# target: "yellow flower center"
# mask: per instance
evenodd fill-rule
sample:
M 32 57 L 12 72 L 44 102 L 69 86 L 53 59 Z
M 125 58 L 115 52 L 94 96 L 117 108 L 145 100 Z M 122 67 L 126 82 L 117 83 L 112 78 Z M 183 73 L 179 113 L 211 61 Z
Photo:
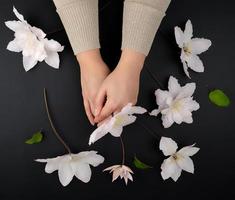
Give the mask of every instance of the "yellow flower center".
M 190 55 L 192 52 L 191 48 L 189 44 L 185 44 L 183 48 L 184 51 L 186 55 Z
M 122 116 L 119 115 L 115 117 L 115 121 L 114 126 L 121 126 L 123 124 L 124 120 Z
M 177 158 L 177 154 L 173 154 L 172 156 L 174 160 L 177 160 L 178 156 Z
M 172 109 L 176 111 L 180 111 L 180 110 L 182 106 L 182 104 L 179 99 L 178 101 L 174 102 L 172 106 Z

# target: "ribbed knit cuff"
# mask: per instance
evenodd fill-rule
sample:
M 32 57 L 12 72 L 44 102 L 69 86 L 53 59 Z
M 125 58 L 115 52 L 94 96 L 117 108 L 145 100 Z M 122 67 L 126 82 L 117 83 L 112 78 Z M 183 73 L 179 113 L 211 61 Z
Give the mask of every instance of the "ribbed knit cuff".
M 139 3 L 134 1 L 125 1 L 124 6 L 123 21 L 122 44 L 122 49 L 131 49 L 137 52 L 142 53 L 147 56 L 151 48 L 155 35 L 162 20 L 165 15 L 165 12 L 170 2 L 169 0 L 166 0 L 165 7 L 161 4 L 156 7 L 149 6 L 143 3 Z
M 65 28 L 66 31 L 75 55 L 81 52 L 93 49 L 100 48 L 99 37 L 98 13 L 98 0 L 53 0 L 57 8 L 57 11 Z

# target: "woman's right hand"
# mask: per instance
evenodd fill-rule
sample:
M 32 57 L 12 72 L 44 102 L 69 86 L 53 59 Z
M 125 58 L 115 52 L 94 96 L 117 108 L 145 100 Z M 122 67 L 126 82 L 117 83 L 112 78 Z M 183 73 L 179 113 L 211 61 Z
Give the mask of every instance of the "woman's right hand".
M 79 63 L 80 67 L 81 81 L 82 93 L 83 97 L 83 101 L 86 114 L 91 124 L 93 125 L 95 124 L 94 120 L 94 116 L 98 114 L 96 109 L 95 111 L 95 100 L 97 93 L 99 90 L 101 85 L 108 75 L 109 75 L 110 71 L 109 69 L 102 59 L 99 49 L 96 49 L 92 50 L 80 53 L 77 55 L 77 59 Z

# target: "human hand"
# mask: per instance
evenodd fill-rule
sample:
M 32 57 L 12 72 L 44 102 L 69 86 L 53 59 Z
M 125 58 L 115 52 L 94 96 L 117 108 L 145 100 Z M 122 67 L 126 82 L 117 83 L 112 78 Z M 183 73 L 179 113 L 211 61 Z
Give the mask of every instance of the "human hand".
M 96 106 L 96 113 L 94 121 L 96 123 L 100 123 L 115 112 L 119 112 L 126 104 L 131 103 L 135 105 L 137 101 L 139 89 L 139 85 L 140 73 L 144 64 L 145 55 L 129 50 L 123 50 L 121 58 L 117 66 L 113 72 L 105 79 L 100 88 L 97 94 L 95 106 Z
M 81 83 L 83 99 L 84 106 L 86 114 L 91 124 L 94 125 L 95 105 L 95 98 L 100 87 L 102 83 L 111 71 L 109 69 L 102 59 L 101 55 L 100 54 L 99 49 L 94 49 L 96 50 L 92 50 L 80 53 L 77 55 L 77 59 L 80 65 Z

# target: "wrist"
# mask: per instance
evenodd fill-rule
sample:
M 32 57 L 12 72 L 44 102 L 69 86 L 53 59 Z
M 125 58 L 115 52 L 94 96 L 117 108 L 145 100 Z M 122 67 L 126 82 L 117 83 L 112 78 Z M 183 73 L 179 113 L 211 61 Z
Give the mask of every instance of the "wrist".
M 126 49 L 125 48 L 122 52 L 120 60 L 117 67 L 121 70 L 126 70 L 124 71 L 136 74 L 140 74 L 141 71 L 144 65 L 145 60 L 146 56 L 144 54 L 136 52 L 132 50 Z
M 102 58 L 100 52 L 100 50 L 98 49 L 93 49 L 91 50 L 79 53 L 76 56 L 78 63 L 79 61 L 80 67 L 81 67 L 97 63 L 101 63 L 102 62 Z
M 104 69 L 105 67 L 108 68 L 107 67 L 103 60 L 101 56 L 100 51 L 99 49 L 93 49 L 88 51 L 82 52 L 76 55 L 77 60 L 80 66 L 81 72 L 88 71 L 94 71 L 96 70 L 101 71 L 105 70 L 106 71 L 108 69 Z

